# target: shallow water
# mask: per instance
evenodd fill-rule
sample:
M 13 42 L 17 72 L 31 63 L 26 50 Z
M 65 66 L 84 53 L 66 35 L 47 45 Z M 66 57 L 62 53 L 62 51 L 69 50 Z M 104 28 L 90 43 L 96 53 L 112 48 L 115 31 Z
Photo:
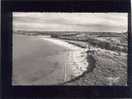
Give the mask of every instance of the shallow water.
M 77 76 L 81 74 L 85 70 L 77 69 L 83 62 L 79 62 L 79 60 L 81 60 L 78 55 L 84 50 L 80 48 L 59 40 L 47 37 L 37 36 L 32 36 L 18 35 L 14 34 L 13 37 L 13 81 L 13 85 L 56 85 L 60 83 L 62 83 L 71 79 L 72 76 Z M 86 68 L 86 63 L 84 67 Z

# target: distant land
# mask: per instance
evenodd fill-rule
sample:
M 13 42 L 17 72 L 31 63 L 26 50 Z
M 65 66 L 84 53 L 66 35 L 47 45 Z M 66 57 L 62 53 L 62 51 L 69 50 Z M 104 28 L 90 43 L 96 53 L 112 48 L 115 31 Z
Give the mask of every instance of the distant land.
M 81 34 L 84 35 L 82 34 L 86 35 L 84 34 L 89 35 L 96 35 L 100 36 L 98 35 L 103 36 L 120 36 L 120 34 L 123 34 L 127 36 L 128 34 L 128 32 L 93 32 L 79 31 L 32 31 L 22 30 L 18 30 L 13 32 L 16 34 L 20 34 L 29 35 L 63 35 L 67 36 L 65 35 L 69 36 L 74 35 L 79 35 Z

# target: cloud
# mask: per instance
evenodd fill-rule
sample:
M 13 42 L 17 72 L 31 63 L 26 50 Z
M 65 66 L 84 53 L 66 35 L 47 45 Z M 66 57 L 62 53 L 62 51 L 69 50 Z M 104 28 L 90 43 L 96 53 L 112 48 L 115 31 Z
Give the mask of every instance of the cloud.
M 84 31 L 101 32 L 120 32 L 124 31 L 123 32 L 127 31 L 127 23 L 128 25 L 127 18 L 127 13 L 26 13 L 22 13 L 15 12 L 17 13 L 13 13 L 13 29 L 16 30 L 22 29 L 27 30 L 47 31 Z

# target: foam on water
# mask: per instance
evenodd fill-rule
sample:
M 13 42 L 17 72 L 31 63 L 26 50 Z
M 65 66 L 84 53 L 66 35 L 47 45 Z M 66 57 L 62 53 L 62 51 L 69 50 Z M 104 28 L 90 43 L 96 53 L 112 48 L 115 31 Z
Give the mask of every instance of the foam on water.
M 83 50 L 81 48 L 68 43 L 69 42 L 66 42 L 62 40 L 53 38 L 45 37 L 40 37 L 40 39 L 46 40 L 61 46 L 72 49 L 73 50 Z
M 85 49 L 83 48 L 81 48 L 72 44 L 69 44 L 68 42 L 58 39 L 54 38 L 40 37 L 40 39 L 46 40 L 53 43 L 67 48 L 70 49 L 69 54 L 69 64 L 67 65 L 70 65 L 72 70 L 72 76 L 75 77 L 82 75 L 87 69 L 88 65 L 87 58 L 87 54 L 85 53 Z M 69 80 L 68 78 L 67 80 Z

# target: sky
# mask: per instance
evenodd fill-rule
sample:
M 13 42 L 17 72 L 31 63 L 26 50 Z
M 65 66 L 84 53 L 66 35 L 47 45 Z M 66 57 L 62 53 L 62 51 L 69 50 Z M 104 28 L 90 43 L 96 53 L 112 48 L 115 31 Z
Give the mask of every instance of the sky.
M 13 30 L 19 30 L 36 31 L 79 31 L 96 32 L 125 32 L 127 31 L 127 27 L 128 23 L 127 16 L 129 14 L 125 13 L 53 13 L 39 12 L 34 13 L 24 12 L 14 12 L 13 15 Z

